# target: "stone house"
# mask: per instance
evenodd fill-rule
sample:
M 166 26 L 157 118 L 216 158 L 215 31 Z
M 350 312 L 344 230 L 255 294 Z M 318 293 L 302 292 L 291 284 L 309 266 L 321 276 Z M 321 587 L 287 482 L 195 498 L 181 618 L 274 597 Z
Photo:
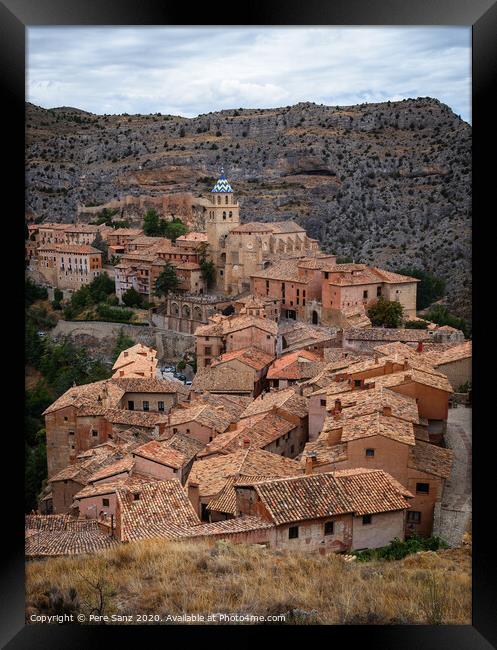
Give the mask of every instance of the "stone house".
M 239 421 L 230 425 L 227 431 L 219 435 L 206 445 L 204 449 L 198 454 L 198 458 L 204 458 L 222 454 L 232 453 L 244 448 L 254 447 L 270 452 L 291 458 L 295 458 L 301 451 L 306 442 L 299 427 L 296 423 L 277 413 L 278 408 L 274 406 L 272 410 Z
M 374 327 L 369 329 L 357 328 L 352 328 L 344 331 L 342 337 L 342 347 L 344 351 L 358 353 L 368 352 L 373 353 L 377 347 L 393 342 L 400 342 L 415 348 L 422 342 L 427 342 L 431 340 L 430 334 L 425 330 Z
M 276 345 L 278 333 L 278 326 L 274 321 L 247 315 L 239 315 L 227 316 L 215 315 L 209 318 L 209 324 L 198 327 L 195 332 L 197 363 L 199 369 L 204 368 L 210 364 L 213 359 L 225 353 L 250 347 L 254 347 L 274 357 L 276 353 Z
M 272 388 L 277 389 L 287 388 L 298 381 L 308 379 L 315 374 L 324 369 L 326 364 L 320 355 L 314 352 L 307 350 L 296 350 L 298 351 L 288 353 L 274 360 L 268 370 L 266 377 L 268 385 Z
M 164 437 L 180 433 L 196 439 L 204 445 L 228 429 L 231 424 L 237 421 L 251 399 L 247 397 L 237 397 L 225 395 L 214 395 L 206 393 L 200 397 L 193 398 L 191 402 L 180 404 L 172 410 L 167 419 L 167 425 L 164 433 Z
M 411 493 L 384 471 L 359 468 L 354 470 L 338 471 L 330 473 L 280 478 L 235 485 L 237 515 L 255 516 L 274 525 L 268 532 L 268 546 L 275 548 L 284 548 L 325 554 L 329 552 L 344 552 L 385 546 L 396 537 L 403 539 L 405 515 L 410 506 Z
M 208 508 L 209 502 L 223 490 L 230 477 L 242 475 L 264 477 L 270 476 L 274 477 L 291 476 L 302 473 L 300 465 L 297 461 L 262 450 L 251 447 L 228 454 L 215 456 L 195 461 L 187 481 L 188 495 L 195 507 L 198 514 L 203 521 L 208 521 L 210 516 Z
M 101 251 L 87 244 L 80 245 L 74 244 L 46 244 L 38 246 L 37 253 L 36 269 L 44 277 L 48 284 L 56 288 L 76 290 L 84 285 L 89 284 L 99 275 L 103 272 Z
M 414 495 L 407 521 L 410 531 L 427 536 L 431 534 L 435 504 L 441 500 L 444 480 L 449 476 L 452 462 L 452 452 L 427 442 L 423 427 L 419 427 L 420 420 L 415 399 L 394 393 L 386 388 L 368 391 L 353 391 L 340 395 L 334 400 L 333 415 L 327 418 L 323 430 L 315 441 L 307 444 L 301 462 L 307 473 L 326 472 L 335 469 L 365 467 L 385 470 Z

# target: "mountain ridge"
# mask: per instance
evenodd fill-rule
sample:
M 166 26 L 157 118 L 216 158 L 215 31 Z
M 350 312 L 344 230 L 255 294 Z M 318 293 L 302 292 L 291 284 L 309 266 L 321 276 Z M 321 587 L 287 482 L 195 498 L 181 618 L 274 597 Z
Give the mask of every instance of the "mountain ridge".
M 287 107 L 268 109 L 227 109 L 190 118 L 164 115 L 97 115 L 71 107 L 46 109 L 26 104 L 26 213 L 35 218 L 58 221 L 73 221 L 78 205 L 100 204 L 127 194 L 151 195 L 189 191 L 198 196 L 207 193 L 222 164 L 240 200 L 242 221 L 293 219 L 318 238 L 324 250 L 394 270 L 410 266 L 426 269 L 447 280 L 447 304 L 456 314 L 471 319 L 471 127 L 437 99 L 421 98 L 400 101 L 348 106 L 328 106 L 305 102 Z

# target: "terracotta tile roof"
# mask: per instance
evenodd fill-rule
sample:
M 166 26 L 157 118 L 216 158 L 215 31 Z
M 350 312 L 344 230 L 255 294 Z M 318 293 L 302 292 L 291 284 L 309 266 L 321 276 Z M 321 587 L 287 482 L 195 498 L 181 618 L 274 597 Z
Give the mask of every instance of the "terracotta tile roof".
M 119 488 L 127 487 L 132 490 L 139 490 L 143 485 L 147 485 L 159 480 L 153 477 L 134 473 L 114 480 L 106 481 L 96 484 L 89 484 L 77 493 L 74 496 L 75 505 L 79 505 L 77 503 L 81 499 L 115 493 Z
M 204 232 L 190 232 L 177 238 L 175 242 L 189 241 L 187 242 L 193 241 L 208 242 L 208 235 Z
M 274 524 L 263 520 L 255 516 L 242 516 L 235 518 L 217 522 L 206 523 L 187 529 L 180 534 L 181 537 L 202 537 L 223 536 L 240 533 L 274 528 Z
M 434 365 L 439 366 L 455 362 L 463 359 L 472 357 L 472 341 L 466 341 L 458 345 L 455 345 L 444 351 L 440 352 L 434 360 L 435 361 Z M 427 355 L 434 353 L 426 353 Z
M 202 452 L 199 453 L 199 458 L 214 454 L 225 454 L 234 452 L 246 447 L 246 441 L 248 442 L 248 446 L 262 449 L 277 439 L 285 435 L 293 429 L 296 425 L 283 418 L 272 411 L 251 418 L 247 418 L 239 422 L 239 426 L 235 430 L 222 433 L 209 442 Z
M 218 357 L 211 362 L 211 367 L 214 367 L 220 364 L 226 363 L 233 360 L 237 360 L 255 370 L 261 370 L 270 365 L 274 358 L 273 356 L 262 351 L 254 347 L 245 348 L 233 351 L 227 352 Z
M 276 390 L 261 394 L 251 403 L 247 407 L 240 416 L 241 419 L 272 410 L 275 407 L 292 415 L 302 418 L 308 416 L 308 399 L 297 394 L 293 388 Z
M 266 476 L 286 476 L 298 474 L 302 471 L 298 462 L 269 452 L 253 448 L 249 448 L 225 455 L 194 461 L 187 483 L 198 483 L 200 496 L 215 496 L 224 486 L 228 477 L 240 474 Z
M 252 273 L 251 277 L 267 279 L 272 279 L 308 285 L 308 281 L 304 276 L 299 274 L 299 271 L 295 260 L 280 259 L 275 261 L 269 266 L 263 270 Z
M 193 458 L 204 448 L 204 444 L 196 439 L 188 435 L 180 433 L 176 433 L 165 441 L 165 442 L 169 448 L 176 451 L 184 456 L 188 462 Z
M 304 362 L 322 361 L 322 358 L 317 354 L 308 350 L 297 350 L 286 354 L 274 360 L 267 372 L 267 379 L 286 378 L 299 378 L 298 365 L 299 362 Z
M 230 476 L 227 480 L 223 489 L 213 498 L 209 502 L 207 506 L 208 510 L 236 515 L 237 514 L 235 485 L 243 485 L 249 483 L 251 484 L 259 481 L 274 478 L 271 476 L 263 476 L 257 475 L 253 476 L 241 474 L 243 475 Z
M 167 481 L 159 481 L 142 486 L 139 491 L 139 499 L 135 500 L 134 491 L 128 488 L 119 488 L 116 493 L 117 501 L 116 516 L 120 516 L 121 541 L 129 541 L 153 536 L 154 527 L 161 529 L 170 525 L 189 527 L 199 524 L 199 520 L 188 498 L 179 481 L 175 479 Z
M 446 376 L 440 373 L 434 374 L 434 372 L 427 372 L 410 368 L 406 370 L 368 379 L 365 380 L 365 386 L 374 384 L 375 387 L 388 387 L 393 388 L 401 384 L 413 382 L 421 384 L 447 392 L 452 394 L 453 390 Z
M 305 470 L 307 457 L 314 457 L 316 466 L 331 464 L 347 460 L 348 459 L 347 446 L 345 443 L 341 443 L 333 445 L 328 444 L 325 437 L 319 436 L 317 440 L 307 443 L 300 458 L 300 462 L 303 470 Z
M 254 390 L 254 385 L 255 377 L 253 369 L 249 369 L 242 371 L 224 364 L 199 369 L 193 380 L 191 388 L 192 391 L 210 391 L 231 393 L 242 392 L 251 394 Z
M 79 520 L 69 517 L 62 523 L 61 519 L 53 528 L 48 518 L 58 515 L 37 515 L 30 517 L 26 524 L 25 556 L 30 557 L 38 557 L 72 555 L 91 553 L 116 546 L 118 542 L 107 533 L 100 530 L 96 520 Z M 34 517 L 38 517 L 41 525 L 37 525 Z
M 199 399 L 201 400 L 195 400 L 189 405 L 183 408 L 176 407 L 171 413 L 168 423 L 171 427 L 192 422 L 196 422 L 221 433 L 227 429 L 231 423 L 237 420 L 244 408 L 245 404 L 238 405 L 234 404 L 218 402 L 211 400 Z
M 75 461 L 52 476 L 49 480 L 50 483 L 67 480 L 71 480 L 80 484 L 85 485 L 94 473 L 114 463 L 125 450 L 125 445 L 106 444 L 92 449 L 78 456 Z
M 97 254 L 101 255 L 101 251 L 97 249 L 90 245 L 80 244 L 82 245 L 68 244 L 46 244 L 38 247 L 38 252 L 53 251 L 63 254 Z
M 134 463 L 133 459 L 131 455 L 126 455 L 126 456 L 112 463 L 107 465 L 93 473 L 89 477 L 87 482 L 92 483 L 123 473 L 128 473 L 132 470 Z
M 43 416 L 66 407 L 72 406 L 78 408 L 97 405 L 99 396 L 103 400 L 106 390 L 111 404 L 117 405 L 124 394 L 123 389 L 117 384 L 109 379 L 73 387 L 69 389 L 43 412 Z
M 126 393 L 178 393 L 187 395 L 189 394 L 189 390 L 182 382 L 174 380 L 166 380 L 154 378 L 120 378 L 112 380 L 114 384 L 120 388 Z
M 270 334 L 276 336 L 278 332 L 278 325 L 272 320 L 244 314 L 245 315 L 235 315 L 218 318 L 213 322 L 198 327 L 195 331 L 195 336 L 224 336 L 249 327 L 254 327 Z
M 372 413 L 351 418 L 341 417 L 337 419 L 330 417 L 326 418 L 323 428 L 324 432 L 342 428 L 341 441 L 347 442 L 354 440 L 378 435 L 392 439 L 405 444 L 411 445 L 415 444 L 414 428 L 412 422 L 408 422 L 394 417 L 381 415 L 380 413 Z
M 105 412 L 105 419 L 114 424 L 121 424 L 139 427 L 153 428 L 161 423 L 167 423 L 167 415 L 161 412 L 134 411 L 123 409 L 107 409 Z
M 392 416 L 415 424 L 419 424 L 419 417 L 417 403 L 415 398 L 400 394 L 386 388 L 380 387 L 367 390 L 355 390 L 335 398 L 330 398 L 330 402 L 327 405 L 328 410 L 334 409 L 336 399 L 340 401 L 343 417 L 348 419 L 363 415 L 370 414 L 383 411 L 385 407 L 390 408 Z
M 253 233 L 267 232 L 269 233 L 273 231 L 272 224 L 260 222 L 248 222 L 236 226 L 230 230 L 230 233 L 237 234 L 235 233 L 240 233 L 255 232 Z
M 133 451 L 133 456 L 139 456 L 159 464 L 167 466 L 178 470 L 188 463 L 189 459 L 187 459 L 185 455 L 179 451 L 170 447 L 166 441 L 151 440 Z
M 377 327 L 364 329 L 362 328 L 353 328 L 343 331 L 344 340 L 384 341 L 397 341 L 416 342 L 430 340 L 430 336 L 425 330 L 385 328 Z
M 280 323 L 279 330 L 284 342 L 285 348 L 285 352 L 289 352 L 303 349 L 305 346 L 314 345 L 335 339 L 337 329 L 321 327 L 299 322 L 293 322 L 289 325 Z
M 359 468 L 355 470 L 344 470 L 331 473 L 323 473 L 257 482 L 253 487 L 276 525 L 321 518 L 341 514 L 351 513 L 357 516 L 405 509 L 409 507 L 406 497 L 413 496 L 388 474 L 381 470 L 370 470 Z
M 453 461 L 453 450 L 440 447 L 418 439 L 414 448 L 410 449 L 409 454 L 408 466 L 417 470 L 447 479 L 450 475 Z

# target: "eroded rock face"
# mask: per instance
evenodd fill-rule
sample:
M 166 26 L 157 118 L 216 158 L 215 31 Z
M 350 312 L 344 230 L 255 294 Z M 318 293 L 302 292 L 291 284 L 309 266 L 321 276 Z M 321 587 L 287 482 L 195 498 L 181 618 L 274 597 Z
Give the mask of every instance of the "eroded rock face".
M 325 250 L 392 269 L 414 265 L 446 278 L 451 309 L 470 319 L 471 153 L 471 127 L 436 99 L 422 99 L 343 107 L 322 106 L 306 103 L 278 109 L 227 110 L 191 118 L 158 115 L 138 116 L 99 116 L 68 108 L 46 110 L 27 104 L 27 212 L 40 219 L 72 221 L 79 206 L 104 203 L 127 195 L 158 196 L 165 193 L 191 192 L 197 197 L 208 191 L 222 163 L 242 203 L 242 220 L 276 220 L 291 218 L 303 225 Z

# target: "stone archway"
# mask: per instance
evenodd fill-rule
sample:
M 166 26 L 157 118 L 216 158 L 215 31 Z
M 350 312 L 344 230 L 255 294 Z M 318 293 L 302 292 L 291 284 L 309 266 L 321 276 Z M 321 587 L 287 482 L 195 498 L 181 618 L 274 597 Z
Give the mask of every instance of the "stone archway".
M 317 311 L 313 309 L 312 313 L 311 318 L 312 316 L 312 324 L 314 325 L 318 325 L 319 323 L 319 315 Z

